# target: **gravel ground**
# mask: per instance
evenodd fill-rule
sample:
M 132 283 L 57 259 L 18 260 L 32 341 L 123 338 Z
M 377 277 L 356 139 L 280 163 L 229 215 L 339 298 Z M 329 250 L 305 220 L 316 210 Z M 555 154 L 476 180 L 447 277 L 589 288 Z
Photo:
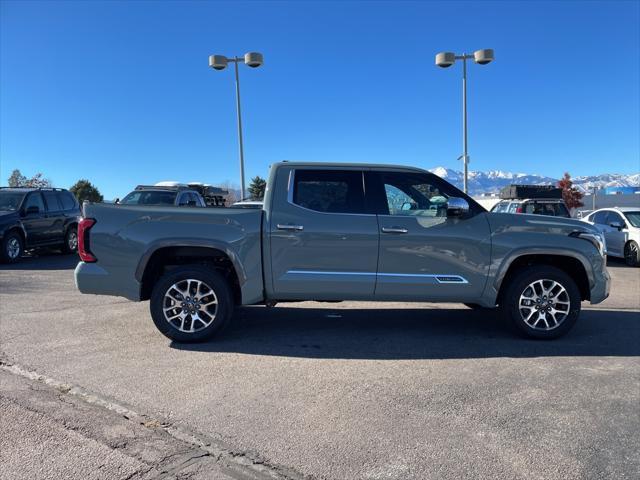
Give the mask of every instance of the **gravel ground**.
M 156 331 L 149 317 L 147 303 L 132 303 L 115 297 L 81 296 L 73 286 L 74 257 L 42 256 L 11 267 L 0 266 L 0 349 L 5 361 L 129 406 L 146 417 L 199 434 L 230 465 L 235 457 L 244 462 L 233 475 L 250 475 L 255 464 L 282 478 L 377 479 L 542 478 L 546 479 L 639 478 L 640 458 L 640 271 L 611 260 L 612 297 L 599 306 L 583 305 L 583 315 L 572 332 L 561 340 L 546 342 L 523 340 L 506 332 L 490 311 L 472 311 L 461 305 L 346 302 L 339 304 L 298 303 L 274 308 L 255 307 L 239 309 L 233 325 L 220 340 L 189 346 L 172 343 Z M 2 380 L 3 454 L 13 452 L 9 473 L 24 472 L 24 478 L 124 478 L 132 472 L 140 477 L 153 462 L 143 457 L 124 454 L 100 436 L 80 436 L 60 426 L 63 419 L 28 407 L 33 390 L 6 389 L 7 373 Z M 200 475 L 208 468 L 215 479 L 216 457 L 209 455 L 212 466 L 192 465 L 185 475 Z M 109 459 L 110 471 L 101 472 L 95 464 L 99 458 Z M 60 436 L 55 449 L 42 447 Z M 88 453 L 78 460 L 75 445 Z M 71 461 L 64 472 L 55 465 Z

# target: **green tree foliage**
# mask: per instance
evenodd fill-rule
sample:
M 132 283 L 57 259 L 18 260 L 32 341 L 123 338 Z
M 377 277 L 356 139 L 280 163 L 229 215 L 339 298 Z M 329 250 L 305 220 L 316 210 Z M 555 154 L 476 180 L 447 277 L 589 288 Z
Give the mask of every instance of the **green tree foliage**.
M 103 201 L 103 196 L 95 186 L 91 184 L 91 182 L 85 179 L 80 179 L 69 189 L 76 197 L 81 205 L 85 200 L 87 200 L 94 203 Z
M 573 209 L 578 208 L 584 206 L 584 203 L 581 201 L 584 195 L 577 188 L 573 187 L 573 183 L 570 174 L 567 172 L 565 172 L 563 178 L 558 181 L 558 187 L 562 189 L 563 199 L 566 205 L 569 209 Z
M 21 173 L 19 169 L 15 169 L 12 173 L 8 179 L 8 186 L 16 188 L 17 187 L 44 188 L 52 187 L 51 181 L 47 179 L 43 178 L 43 174 L 39 172 L 32 177 L 28 178 Z
M 261 176 L 257 176 L 252 179 L 250 184 L 248 188 L 248 191 L 250 195 L 252 200 L 261 200 L 264 198 L 266 187 L 266 180 L 260 177 Z

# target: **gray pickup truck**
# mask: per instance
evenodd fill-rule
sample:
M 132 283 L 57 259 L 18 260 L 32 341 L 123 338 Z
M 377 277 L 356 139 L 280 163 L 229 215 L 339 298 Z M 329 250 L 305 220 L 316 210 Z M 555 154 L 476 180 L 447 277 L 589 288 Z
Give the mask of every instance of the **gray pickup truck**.
M 459 302 L 474 308 L 496 309 L 517 331 L 534 338 L 557 338 L 571 329 L 579 315 L 582 301 L 602 302 L 609 294 L 610 277 L 606 269 L 606 250 L 603 236 L 589 224 L 565 218 L 490 213 L 465 194 L 433 174 L 417 168 L 383 165 L 282 162 L 271 167 L 263 209 L 190 209 L 97 204 L 85 204 L 79 230 L 79 252 L 82 260 L 75 270 L 76 285 L 82 293 L 122 296 L 135 301 L 149 300 L 152 319 L 161 333 L 178 342 L 202 341 L 220 332 L 231 320 L 234 306 L 308 300 L 323 301 L 359 300 L 398 301 Z

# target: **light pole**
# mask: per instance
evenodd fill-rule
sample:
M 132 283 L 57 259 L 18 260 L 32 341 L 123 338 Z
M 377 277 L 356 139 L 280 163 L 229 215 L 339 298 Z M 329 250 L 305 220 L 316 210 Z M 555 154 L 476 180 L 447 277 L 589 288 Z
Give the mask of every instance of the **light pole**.
M 467 92 L 466 69 L 466 60 L 473 58 L 475 62 L 481 65 L 485 65 L 494 60 L 494 53 L 493 49 L 484 49 L 480 50 L 476 50 L 473 55 L 469 54 L 456 55 L 454 52 L 442 52 L 437 54 L 435 60 L 435 64 L 442 68 L 447 68 L 453 65 L 456 60 L 463 60 L 463 79 L 462 83 L 463 91 L 463 155 L 457 159 L 462 158 L 464 167 L 463 190 L 467 194 L 468 186 L 468 165 L 469 161 L 467 135 Z
M 224 70 L 229 62 L 234 63 L 235 70 L 236 90 L 237 119 L 239 146 L 241 191 L 240 192 L 242 201 L 245 197 L 244 155 L 241 114 L 240 89 L 238 63 L 242 61 L 248 66 L 254 68 L 260 67 L 263 63 L 263 54 L 256 52 L 250 52 L 241 57 L 234 56 L 232 59 L 222 55 L 209 55 L 209 66 L 216 70 Z

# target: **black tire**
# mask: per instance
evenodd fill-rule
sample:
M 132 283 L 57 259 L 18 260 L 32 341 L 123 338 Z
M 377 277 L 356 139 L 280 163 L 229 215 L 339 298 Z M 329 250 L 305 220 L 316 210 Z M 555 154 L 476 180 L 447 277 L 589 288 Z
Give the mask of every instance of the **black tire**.
M 64 243 L 62 248 L 62 252 L 66 254 L 71 254 L 77 252 L 78 243 L 77 230 L 77 225 L 71 225 L 67 230 L 65 234 Z
M 187 265 L 172 270 L 161 277 L 154 287 L 150 301 L 150 311 L 155 325 L 162 334 L 175 341 L 183 343 L 201 342 L 211 338 L 222 331 L 228 324 L 232 316 L 234 306 L 232 293 L 227 280 L 215 270 L 196 265 Z M 195 295 L 193 287 L 196 283 L 188 284 L 189 280 L 205 284 Z M 202 320 L 195 320 L 190 312 L 195 312 L 197 317 L 202 316 Z M 215 299 L 217 303 L 207 307 L 203 305 Z M 175 305 L 165 316 L 164 307 L 170 308 Z M 200 306 L 196 302 L 196 297 L 200 297 Z M 208 292 L 207 287 L 213 293 L 214 298 Z M 167 296 L 170 292 L 174 300 Z M 186 294 L 181 295 L 180 290 Z M 193 328 L 193 332 L 187 331 Z
M 633 240 L 626 243 L 624 249 L 624 258 L 627 265 L 634 267 L 640 266 L 640 249 L 637 243 Z
M 540 265 L 521 269 L 511 277 L 501 300 L 501 309 L 507 323 L 521 334 L 530 338 L 543 339 L 551 339 L 563 336 L 573 327 L 579 316 L 581 308 L 581 298 L 579 290 L 574 280 L 563 271 L 553 266 Z M 539 296 L 541 304 L 537 305 L 537 301 L 531 301 L 532 308 L 520 305 L 521 296 Z M 557 296 L 542 295 L 542 287 L 547 288 Z M 534 282 L 544 282 L 535 286 L 540 289 L 539 293 L 529 289 Z M 558 287 L 549 288 L 556 281 L 565 291 L 558 293 Z M 529 321 L 537 325 L 531 326 L 524 318 L 533 316 Z M 559 308 L 558 313 L 554 310 L 546 311 L 545 308 L 554 309 Z M 558 320 L 557 325 L 553 325 L 554 318 Z M 552 307 L 547 301 L 554 302 Z M 570 302 L 565 306 L 562 302 Z M 530 300 L 523 299 L 528 304 Z
M 24 242 L 21 235 L 17 231 L 13 230 L 5 235 L 2 241 L 0 256 L 0 260 L 4 263 L 14 263 L 20 260 L 24 252 Z

